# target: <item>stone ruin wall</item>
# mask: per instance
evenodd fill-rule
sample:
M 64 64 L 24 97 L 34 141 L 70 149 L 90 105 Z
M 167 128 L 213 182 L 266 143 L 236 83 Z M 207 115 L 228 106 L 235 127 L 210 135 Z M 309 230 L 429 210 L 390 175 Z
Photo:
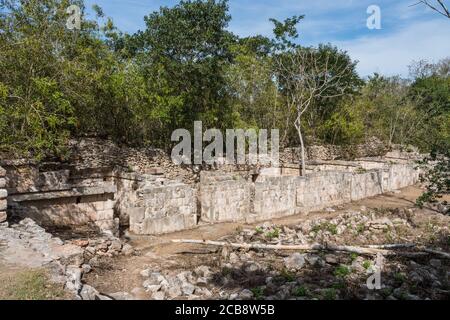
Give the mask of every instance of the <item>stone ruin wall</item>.
M 251 181 L 243 181 L 235 176 L 221 177 L 222 182 L 200 185 L 202 205 L 201 210 L 201 221 L 212 223 L 235 221 L 257 222 L 297 214 L 302 214 L 355 201 L 411 186 L 419 181 L 419 173 L 412 164 L 392 164 L 377 162 L 378 169 L 365 170 L 364 166 L 368 163 L 361 163 L 360 169 L 353 172 L 341 171 L 324 171 L 311 173 L 304 177 L 291 175 L 283 176 L 270 175 L 258 177 L 255 182 Z
M 9 217 L 30 217 L 43 226 L 56 227 L 73 227 L 89 225 L 108 233 L 117 233 L 120 226 L 129 228 L 131 232 L 141 235 L 156 235 L 194 228 L 200 224 L 228 222 L 256 222 L 319 210 L 400 189 L 417 183 L 419 175 L 411 161 L 401 161 L 395 162 L 378 159 L 364 159 L 352 162 L 334 161 L 310 163 L 307 176 L 299 178 L 296 166 L 279 169 L 273 168 L 263 169 L 259 172 L 237 172 L 203 171 L 198 184 L 187 184 L 165 178 L 158 170 L 148 174 L 125 172 L 114 167 L 82 168 L 49 164 L 41 165 L 25 161 L 2 161 L 0 172 L 0 222 L 6 218 L 6 203 Z
M 80 170 L 68 167 L 43 168 L 34 162 L 26 161 L 3 161 L 2 165 L 6 172 L 5 181 L 5 186 L 8 192 L 8 215 L 12 218 L 24 219 L 22 218 L 29 217 L 46 227 L 60 227 L 64 228 L 73 226 L 92 225 L 105 232 L 115 233 L 118 229 L 120 223 L 115 217 L 115 196 L 117 188 L 108 169 L 103 168 Z
M 5 175 L 6 177 L 6 172 L 1 166 L 0 169 L 0 223 L 2 223 L 7 220 L 7 212 L 6 214 L 7 206 L 7 196 L 8 194 L 6 188 L 6 182 Z
M 136 234 L 143 234 L 148 235 L 168 233 L 178 231 L 194 228 L 197 224 L 197 198 L 194 189 L 187 185 L 179 184 L 168 185 L 152 186 L 145 185 L 142 189 L 138 190 L 138 200 L 134 203 L 134 207 L 127 209 L 130 220 L 130 231 Z
M 208 173 L 201 173 L 200 188 L 200 214 L 202 222 L 213 223 L 217 222 L 238 221 L 245 220 L 246 215 L 250 210 L 250 203 L 252 192 L 252 185 L 248 183 L 246 179 L 237 174 L 228 174 L 212 172 Z

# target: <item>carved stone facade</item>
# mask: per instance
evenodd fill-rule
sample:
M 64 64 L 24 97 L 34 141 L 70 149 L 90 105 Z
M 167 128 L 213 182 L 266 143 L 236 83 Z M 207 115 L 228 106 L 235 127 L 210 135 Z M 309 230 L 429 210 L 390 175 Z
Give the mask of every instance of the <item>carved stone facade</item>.
M 28 161 L 2 161 L 0 171 L 0 223 L 6 220 L 6 208 L 10 217 L 31 218 L 42 226 L 65 227 L 92 226 L 103 232 L 116 234 L 120 226 L 128 227 L 132 233 L 143 235 L 155 235 L 194 228 L 200 223 L 216 223 L 236 221 L 256 222 L 319 210 L 400 189 L 418 183 L 419 173 L 412 162 L 402 159 L 395 161 L 391 158 L 387 160 L 377 158 L 350 162 L 340 161 L 323 161 L 309 164 L 306 177 L 300 177 L 295 166 L 280 168 L 267 168 L 260 171 L 231 172 L 213 171 L 202 171 L 198 184 L 188 184 L 165 178 L 160 170 L 153 170 L 151 174 L 124 171 L 124 167 L 78 167 L 74 165 L 55 163 L 36 163 Z

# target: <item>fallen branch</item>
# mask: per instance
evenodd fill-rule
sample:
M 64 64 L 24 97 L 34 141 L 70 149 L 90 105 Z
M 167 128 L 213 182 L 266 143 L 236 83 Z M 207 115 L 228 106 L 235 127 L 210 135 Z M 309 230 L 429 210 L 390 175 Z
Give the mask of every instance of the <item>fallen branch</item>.
M 441 256 L 441 257 L 446 259 L 450 259 L 450 254 L 445 252 L 433 249 L 428 248 L 424 248 L 423 251 L 425 251 L 425 252 Z
M 416 246 L 416 244 L 388 244 L 386 245 L 372 245 L 366 246 L 367 248 L 378 249 L 384 249 L 391 250 L 396 249 L 415 248 Z
M 177 252 L 177 254 L 188 255 L 206 255 L 213 254 L 218 252 L 218 249 L 214 249 L 216 250 L 184 250 L 180 252 Z
M 192 244 L 209 245 L 223 247 L 229 247 L 239 249 L 254 249 L 269 250 L 308 251 L 339 251 L 346 252 L 355 253 L 363 255 L 375 255 L 379 253 L 386 255 L 391 255 L 392 252 L 382 249 L 371 248 L 367 248 L 351 246 L 344 246 L 327 244 L 325 245 L 316 244 L 312 245 L 275 245 L 259 244 L 233 243 L 221 242 L 205 240 L 189 240 L 180 239 L 176 240 L 172 240 L 172 242 L 177 243 Z
M 362 255 L 375 255 L 379 253 L 386 256 L 396 255 L 410 257 L 418 257 L 430 254 L 438 255 L 446 259 L 450 259 L 450 254 L 442 251 L 428 248 L 421 248 L 419 252 L 396 252 L 391 250 L 397 249 L 414 248 L 418 246 L 414 244 L 399 244 L 377 245 L 373 245 L 365 247 L 348 246 L 328 244 L 322 245 L 318 244 L 310 245 L 275 245 L 261 244 L 233 243 L 205 240 L 196 240 L 176 239 L 171 241 L 175 243 L 194 244 L 207 245 L 223 247 L 229 247 L 239 249 L 252 249 L 269 250 L 292 251 L 303 251 L 307 252 L 322 251 L 333 251 L 355 253 Z

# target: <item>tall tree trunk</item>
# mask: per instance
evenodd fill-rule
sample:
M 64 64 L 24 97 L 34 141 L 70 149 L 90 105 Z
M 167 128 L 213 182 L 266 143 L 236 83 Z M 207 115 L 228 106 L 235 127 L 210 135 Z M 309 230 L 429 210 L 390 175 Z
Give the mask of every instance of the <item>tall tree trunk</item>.
M 304 141 L 301 129 L 301 119 L 302 118 L 298 117 L 296 123 L 295 121 L 295 126 L 297 130 L 300 142 L 300 154 L 301 162 L 299 170 L 299 175 L 301 176 L 305 176 L 306 174 L 306 167 L 305 152 L 305 148 Z

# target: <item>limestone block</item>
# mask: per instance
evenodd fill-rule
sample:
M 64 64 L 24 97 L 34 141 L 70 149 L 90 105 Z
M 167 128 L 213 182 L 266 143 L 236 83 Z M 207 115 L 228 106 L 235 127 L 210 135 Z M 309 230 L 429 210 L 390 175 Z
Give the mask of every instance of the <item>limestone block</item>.
M 136 208 L 131 208 L 127 209 L 128 214 L 130 219 L 130 225 L 141 224 L 144 220 L 145 216 L 146 208 L 142 207 L 138 207 Z
M 141 223 L 137 224 L 133 224 L 130 222 L 129 230 L 133 233 L 139 235 L 143 234 L 142 229 L 143 224 Z
M 98 201 L 90 203 L 87 203 L 87 205 L 92 206 L 96 211 L 113 210 L 116 202 L 113 200 L 108 199 L 103 201 Z
M 246 215 L 250 212 L 250 183 L 239 181 L 226 181 L 211 185 L 201 185 L 200 198 L 202 211 L 201 216 L 202 221 L 209 222 L 216 222 L 237 221 L 244 220 Z
M 6 211 L 0 211 L 0 223 L 2 223 L 6 221 L 7 220 L 7 216 Z
M 0 189 L 0 199 L 4 199 L 7 198 L 7 190 L 5 189 Z
M 0 167 L 0 177 L 4 177 L 6 174 L 6 170 L 4 168 Z
M 4 178 L 0 178 L 0 188 L 5 188 L 6 186 L 6 179 Z
M 180 214 L 187 215 L 194 213 L 195 213 L 195 211 L 193 207 L 191 206 L 181 206 L 179 209 Z
M 158 219 L 145 219 L 143 223 L 140 227 L 136 228 L 136 225 L 132 225 L 132 232 L 144 235 L 155 235 L 174 232 L 194 228 L 197 224 L 197 219 L 196 215 L 176 215 Z
M 119 226 L 119 222 L 118 219 L 114 219 L 116 220 L 108 220 L 96 221 L 95 224 L 101 231 L 106 232 L 111 232 L 115 233 L 117 230 Z
M 114 218 L 114 210 L 110 209 L 108 210 L 96 211 L 94 216 L 95 216 L 94 222 L 95 221 L 108 220 L 113 220 Z
M 7 200 L 5 199 L 1 200 L 0 201 L 0 211 L 6 211 L 7 209 Z

